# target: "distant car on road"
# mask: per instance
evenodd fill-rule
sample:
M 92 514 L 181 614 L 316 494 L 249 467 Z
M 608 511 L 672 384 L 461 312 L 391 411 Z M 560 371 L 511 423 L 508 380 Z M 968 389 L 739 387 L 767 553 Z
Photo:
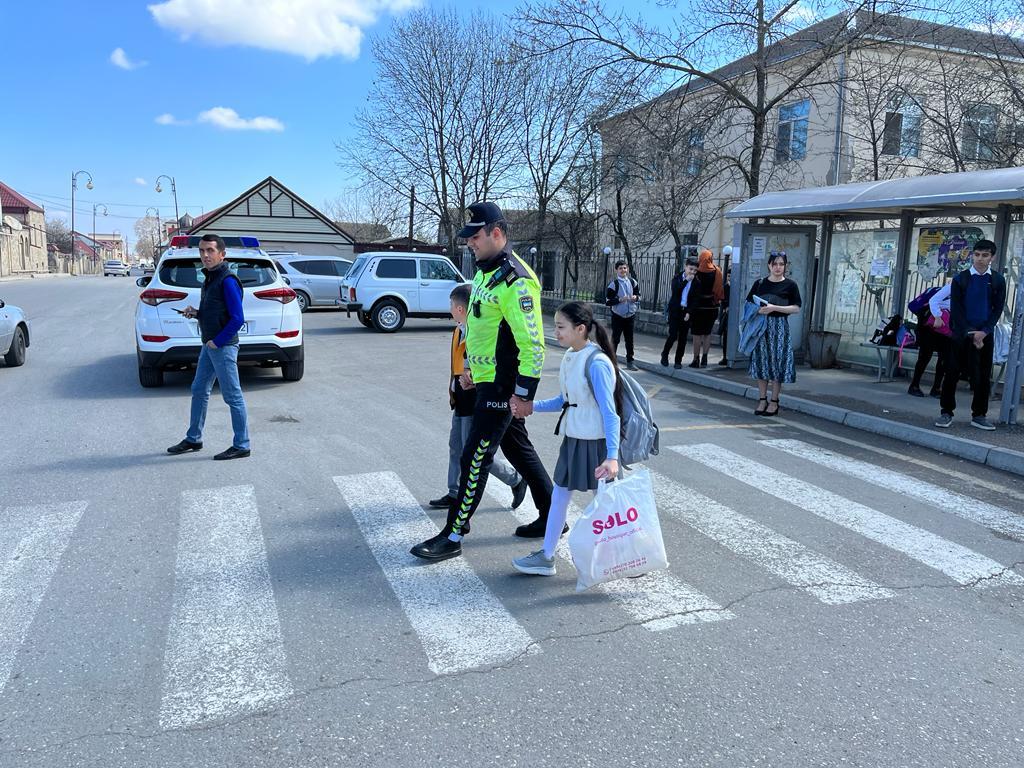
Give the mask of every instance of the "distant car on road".
M 23 365 L 26 360 L 26 351 L 30 343 L 30 325 L 24 313 L 20 308 L 0 300 L 0 352 L 8 366 L 15 367 Z
M 160 259 L 155 276 L 138 278 L 137 284 L 145 289 L 140 295 L 135 319 L 139 378 L 143 387 L 162 386 L 164 371 L 185 369 L 196 364 L 202 343 L 197 320 L 185 318 L 176 311 L 190 305 L 198 308 L 204 275 L 198 249 L 188 236 L 172 237 L 171 246 Z M 304 371 L 304 351 L 301 315 L 294 292 L 283 280 L 270 257 L 260 249 L 256 238 L 241 238 L 240 247 L 231 247 L 239 238 L 227 240 L 226 260 L 229 268 L 242 284 L 245 322 L 240 331 L 239 362 L 255 362 L 265 366 L 280 366 L 285 381 L 300 381 Z
M 426 318 L 448 318 L 450 310 L 450 293 L 455 286 L 467 281 L 447 257 L 439 255 L 388 251 L 364 253 L 358 256 L 342 284 L 339 302 L 351 313 L 355 312 L 362 325 L 387 333 L 396 332 L 403 326 L 407 317 Z
M 103 276 L 129 276 L 130 272 L 130 266 L 126 263 L 119 260 L 105 260 L 103 266 Z
M 305 312 L 308 308 L 320 306 L 337 307 L 340 287 L 353 262 L 336 256 L 306 255 L 289 252 L 268 252 L 274 259 L 281 274 L 288 278 L 288 284 L 295 290 L 301 311 Z

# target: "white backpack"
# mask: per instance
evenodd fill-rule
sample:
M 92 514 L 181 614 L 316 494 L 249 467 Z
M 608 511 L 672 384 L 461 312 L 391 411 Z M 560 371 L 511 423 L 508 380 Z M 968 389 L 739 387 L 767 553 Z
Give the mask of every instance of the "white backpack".
M 619 453 L 619 463 L 626 468 L 635 463 L 645 461 L 651 456 L 659 454 L 660 444 L 659 429 L 653 418 L 653 412 L 649 398 L 643 388 L 632 376 L 620 370 L 618 374 L 622 383 L 623 401 L 622 405 Z M 584 363 L 584 368 L 588 384 L 594 393 L 594 389 L 590 374 L 590 367 L 595 356 L 603 351 L 595 346 L 590 352 Z

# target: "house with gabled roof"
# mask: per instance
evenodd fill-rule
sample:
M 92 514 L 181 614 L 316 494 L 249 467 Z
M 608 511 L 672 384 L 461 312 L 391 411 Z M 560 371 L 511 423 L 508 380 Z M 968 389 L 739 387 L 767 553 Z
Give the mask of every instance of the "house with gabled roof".
M 47 244 L 44 209 L 4 183 L 0 181 L 0 276 L 22 273 L 48 272 Z
M 352 258 L 355 239 L 312 205 L 303 199 L 272 176 L 268 176 L 231 201 L 193 220 L 190 236 L 212 233 L 224 236 L 255 236 L 265 250 L 293 251 L 313 255 L 334 255 Z

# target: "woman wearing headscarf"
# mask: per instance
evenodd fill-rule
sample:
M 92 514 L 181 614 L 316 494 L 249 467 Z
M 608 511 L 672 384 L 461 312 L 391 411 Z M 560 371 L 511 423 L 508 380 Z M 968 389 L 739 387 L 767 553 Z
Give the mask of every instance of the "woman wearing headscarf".
M 691 298 L 691 332 L 693 336 L 693 358 L 690 368 L 707 367 L 707 358 L 711 343 L 710 335 L 718 314 L 718 308 L 724 298 L 723 275 L 721 269 L 714 263 L 712 251 L 704 249 L 700 252 L 697 272 L 694 285 L 695 296 Z
M 795 368 L 788 316 L 799 312 L 802 304 L 798 284 L 785 275 L 788 259 L 785 251 L 771 252 L 768 259 L 769 275 L 756 281 L 747 295 L 747 301 L 761 304 L 758 314 L 768 316 L 764 331 L 750 354 L 749 376 L 757 381 L 759 392 L 758 408 L 753 412 L 759 416 L 776 416 L 779 411 L 779 400 L 782 383 L 795 383 Z M 771 383 L 773 396 L 769 401 L 768 392 L 769 381 Z M 760 402 L 766 403 L 762 409 Z

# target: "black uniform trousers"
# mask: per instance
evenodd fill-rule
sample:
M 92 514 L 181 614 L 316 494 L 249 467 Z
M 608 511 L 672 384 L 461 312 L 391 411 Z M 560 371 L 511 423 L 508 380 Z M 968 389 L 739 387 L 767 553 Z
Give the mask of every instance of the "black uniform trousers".
M 923 375 L 933 356 L 937 358 L 934 381 L 931 388 L 934 393 L 940 391 L 943 383 L 950 339 L 949 337 L 937 332 L 922 322 L 918 323 L 917 332 L 918 356 L 910 387 L 919 388 Z
M 685 350 L 690 327 L 689 319 L 683 320 L 684 316 L 688 316 L 681 307 L 671 309 L 669 313 L 669 322 L 668 337 L 662 351 L 661 358 L 666 361 L 674 343 L 677 344 L 675 354 L 675 363 L 681 363 Z
M 620 339 L 624 336 L 625 340 L 626 356 L 628 362 L 634 361 L 634 335 L 635 315 L 628 317 L 623 317 L 617 314 L 613 311 L 611 314 L 611 323 L 613 347 L 616 353 Z
M 491 383 L 481 383 L 476 386 L 477 397 L 470 430 L 461 459 L 460 483 L 456 501 L 449 509 L 445 533 L 463 533 L 482 498 L 496 451 L 500 447 L 505 457 L 526 481 L 541 519 L 546 523 L 551 501 L 552 482 L 531 442 L 523 419 L 513 419 L 508 404 L 512 389 Z
M 993 336 L 990 334 L 985 337 L 981 349 L 975 347 L 972 339 L 967 338 L 951 340 L 945 367 L 940 403 L 942 413 L 954 414 L 956 405 L 955 396 L 961 372 L 967 371 L 973 391 L 972 417 L 985 416 L 988 412 L 994 349 Z

